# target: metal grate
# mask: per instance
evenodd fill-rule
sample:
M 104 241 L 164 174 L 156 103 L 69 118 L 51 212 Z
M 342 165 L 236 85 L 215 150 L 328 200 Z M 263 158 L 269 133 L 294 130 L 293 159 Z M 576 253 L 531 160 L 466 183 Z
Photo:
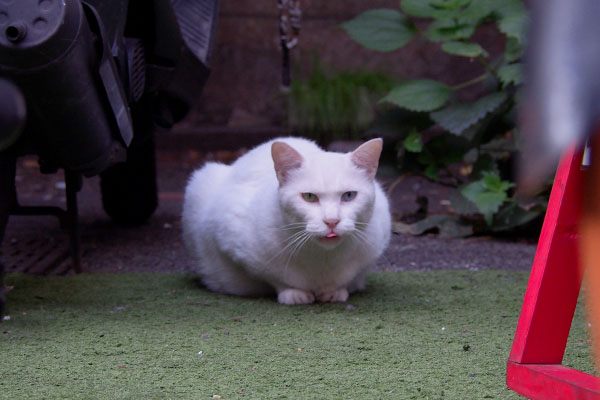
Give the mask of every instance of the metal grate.
M 14 272 L 20 272 L 38 275 L 63 275 L 71 271 L 69 254 L 69 241 L 66 235 L 61 234 L 56 236 L 30 236 L 21 240 L 9 237 L 5 238 L 1 248 L 2 259 L 5 266 L 5 272 L 9 273 Z

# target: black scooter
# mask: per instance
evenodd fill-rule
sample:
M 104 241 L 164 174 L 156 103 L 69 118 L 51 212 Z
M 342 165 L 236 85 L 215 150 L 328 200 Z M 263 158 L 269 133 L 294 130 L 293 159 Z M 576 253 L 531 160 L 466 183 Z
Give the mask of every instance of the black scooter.
M 20 0 L 0 3 L 0 245 L 10 215 L 52 214 L 59 217 L 63 226 L 69 230 L 74 270 L 80 271 L 79 232 L 77 226 L 77 193 L 81 188 L 82 178 L 100 174 L 102 201 L 106 213 L 117 222 L 132 225 L 141 224 L 151 216 L 158 204 L 154 141 L 156 128 L 168 129 L 184 117 L 200 93 L 207 79 L 218 14 L 218 0 Z M 19 205 L 15 185 L 16 159 L 27 154 L 38 155 L 41 173 L 53 173 L 64 169 L 67 195 L 67 210 L 56 207 L 26 207 Z M 0 258 L 0 317 L 5 305 L 2 276 L 4 269 Z

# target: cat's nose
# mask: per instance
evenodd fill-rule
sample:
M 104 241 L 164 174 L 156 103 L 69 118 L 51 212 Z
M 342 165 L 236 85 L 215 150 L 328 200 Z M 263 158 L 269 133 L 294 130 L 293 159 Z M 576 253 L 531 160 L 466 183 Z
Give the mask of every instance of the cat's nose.
M 341 221 L 338 219 L 324 219 L 323 221 L 330 229 L 334 229 L 338 224 Z

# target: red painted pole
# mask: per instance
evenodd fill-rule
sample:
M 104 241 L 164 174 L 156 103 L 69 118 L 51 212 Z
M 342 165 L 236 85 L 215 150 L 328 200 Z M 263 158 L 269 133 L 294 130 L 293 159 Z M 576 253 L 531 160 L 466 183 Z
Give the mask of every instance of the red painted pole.
M 584 175 L 581 169 L 582 153 L 571 150 L 563 157 L 556 174 L 530 277 L 509 360 L 516 363 L 527 364 L 561 364 L 580 288 L 581 278 L 579 273 L 578 238 L 577 227 L 580 218 L 581 196 Z
M 507 366 L 507 386 L 518 393 L 531 399 L 558 400 L 565 399 L 600 400 L 600 382 L 597 377 L 561 365 L 581 284 L 579 245 L 587 240 L 580 240 L 578 233 L 582 212 L 582 195 L 584 191 L 585 174 L 581 167 L 583 153 L 571 150 L 563 157 L 556 174 L 530 277 Z M 597 245 L 593 250 L 600 249 Z

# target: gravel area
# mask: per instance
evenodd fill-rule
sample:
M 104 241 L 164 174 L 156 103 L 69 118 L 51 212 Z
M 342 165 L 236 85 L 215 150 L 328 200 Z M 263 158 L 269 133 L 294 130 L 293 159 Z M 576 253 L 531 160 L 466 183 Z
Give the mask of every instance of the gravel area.
M 404 235 L 394 235 L 388 249 L 377 265 L 377 269 L 390 270 L 424 270 L 457 269 L 479 270 L 487 269 L 527 270 L 531 267 L 537 246 L 526 243 L 494 239 L 489 237 L 458 239 L 450 239 L 440 238 L 436 235 L 416 236 Z

